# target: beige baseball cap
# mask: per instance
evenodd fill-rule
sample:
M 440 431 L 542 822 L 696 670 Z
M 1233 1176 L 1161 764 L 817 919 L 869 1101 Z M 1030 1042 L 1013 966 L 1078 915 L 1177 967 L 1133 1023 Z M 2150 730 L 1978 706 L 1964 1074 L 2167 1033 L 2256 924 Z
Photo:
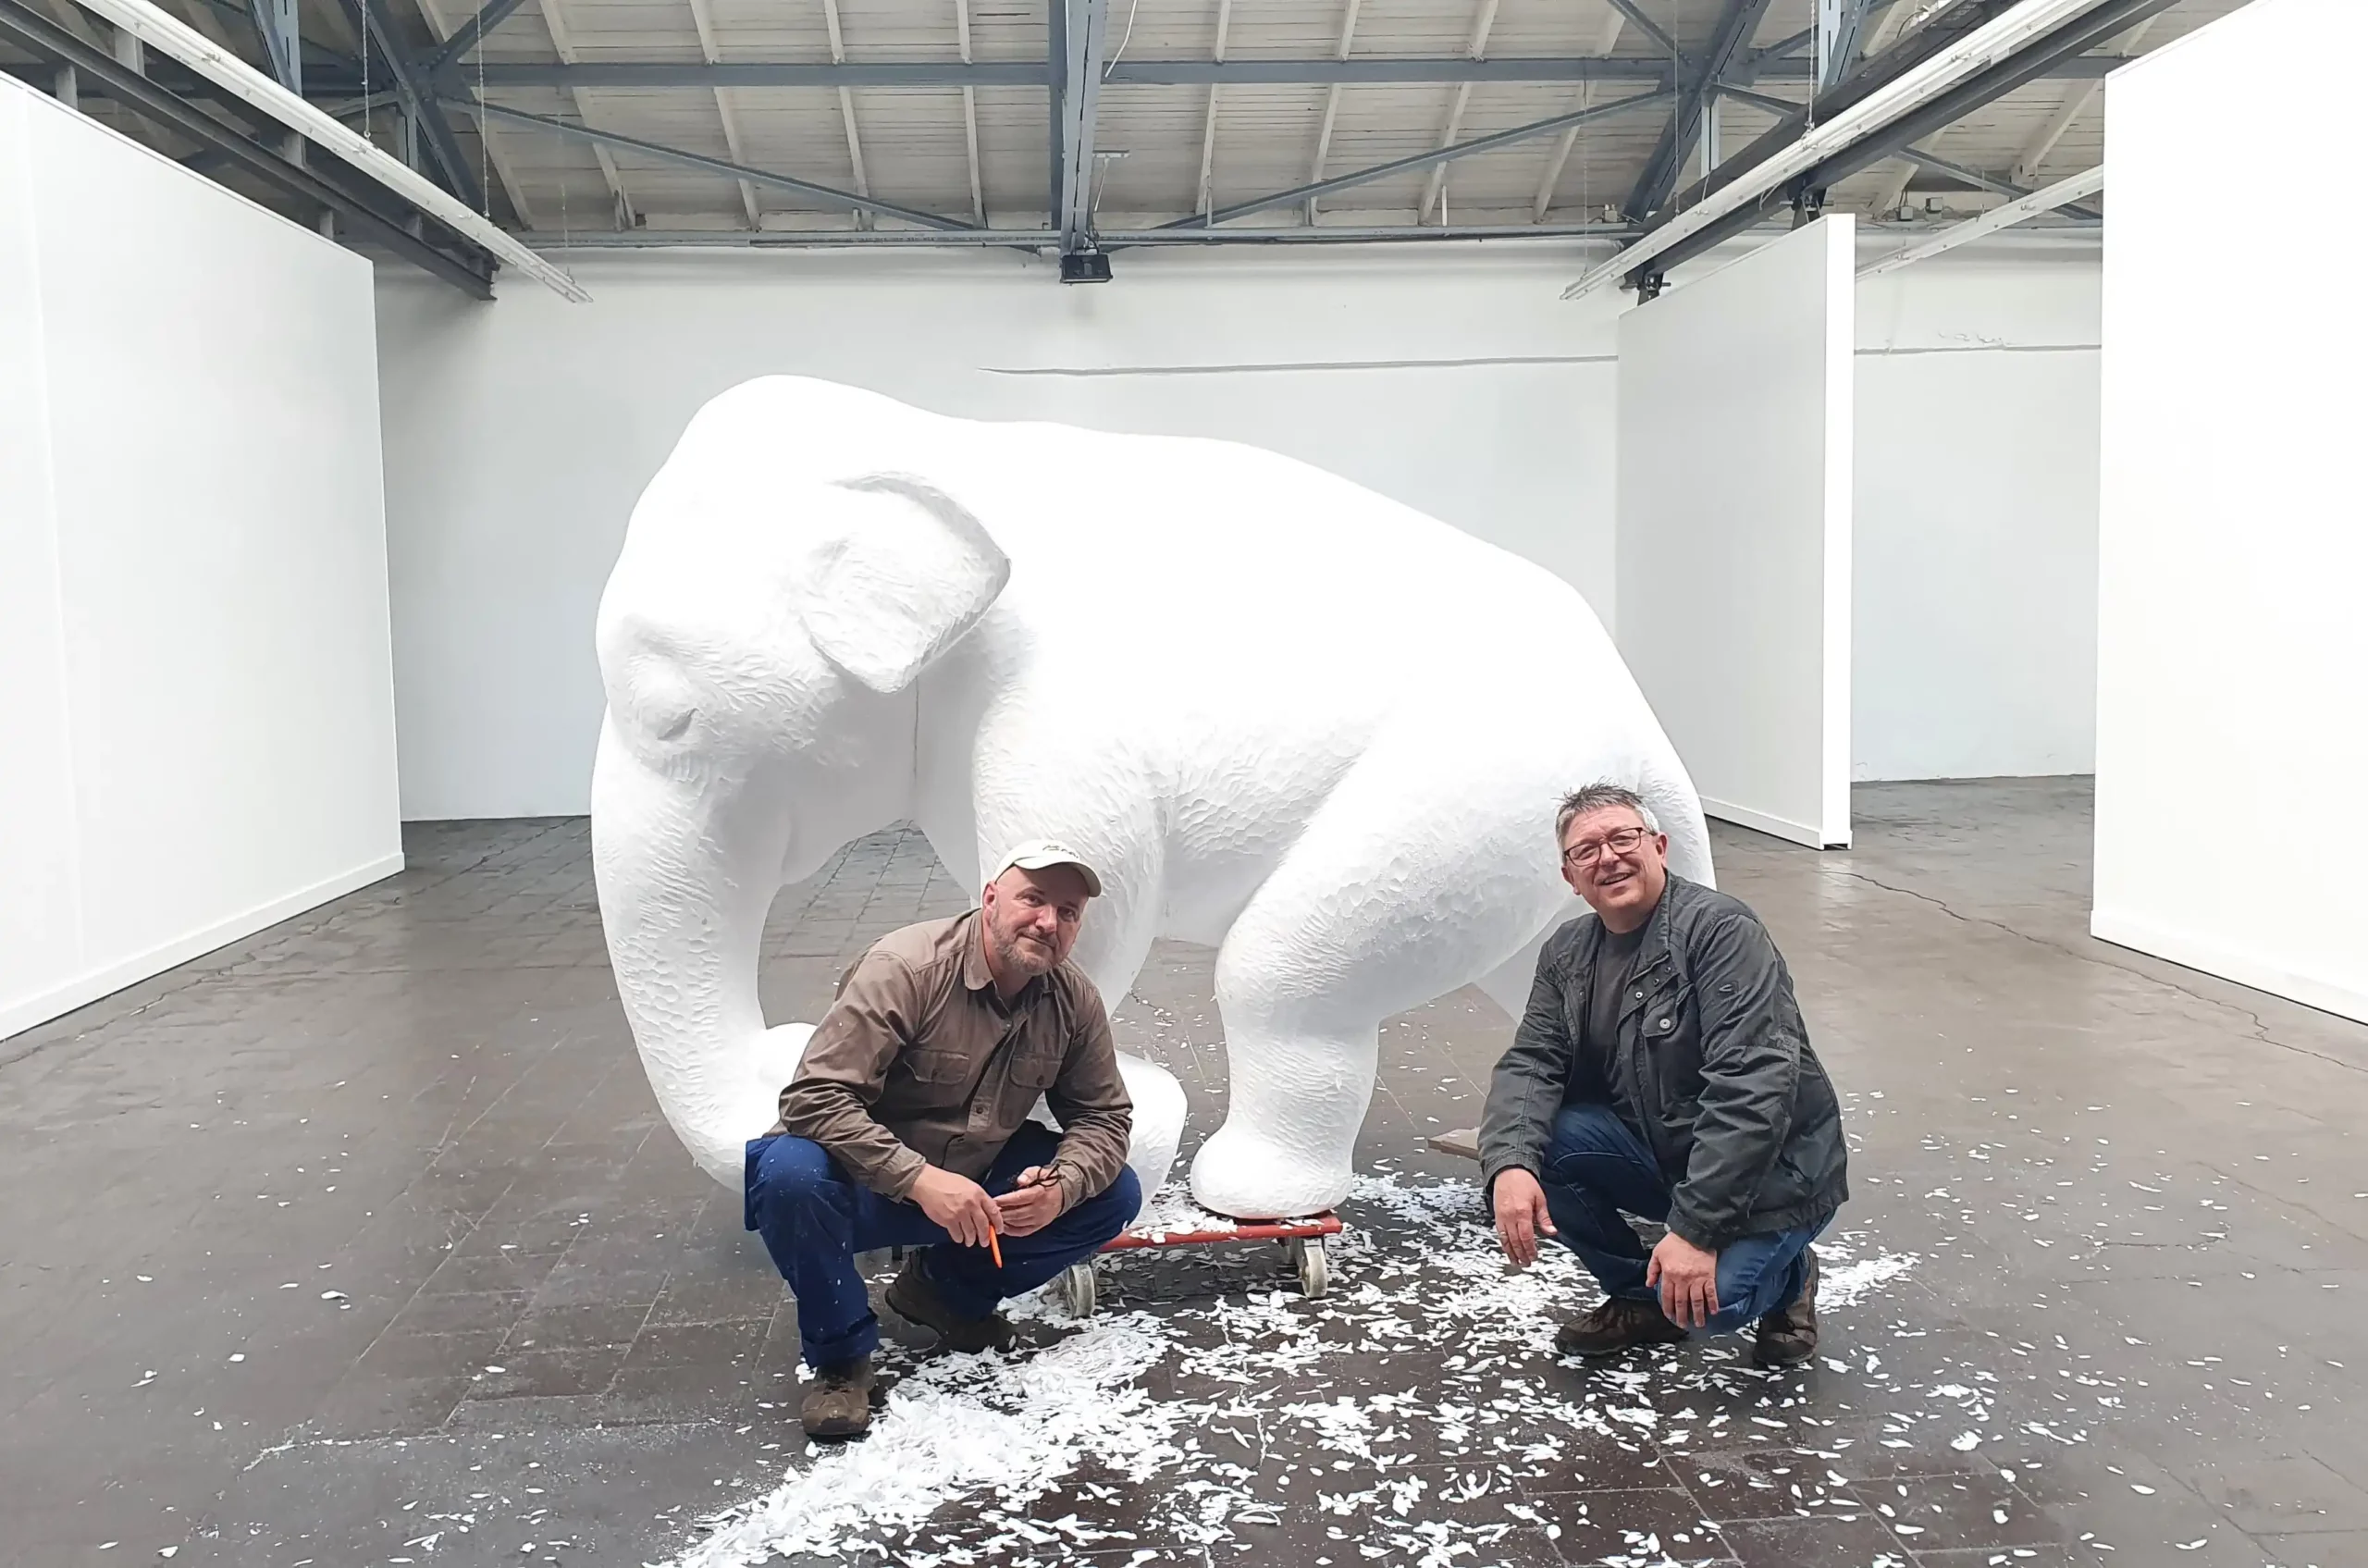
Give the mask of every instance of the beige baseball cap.
M 1030 870 L 1039 870 L 1063 865 L 1074 866 L 1082 875 L 1090 896 L 1101 896 L 1103 890 L 1101 880 L 1092 867 L 1075 851 L 1055 841 L 1030 841 L 1014 846 L 1004 858 L 990 879 L 1000 876 L 1004 870 L 1015 868 Z

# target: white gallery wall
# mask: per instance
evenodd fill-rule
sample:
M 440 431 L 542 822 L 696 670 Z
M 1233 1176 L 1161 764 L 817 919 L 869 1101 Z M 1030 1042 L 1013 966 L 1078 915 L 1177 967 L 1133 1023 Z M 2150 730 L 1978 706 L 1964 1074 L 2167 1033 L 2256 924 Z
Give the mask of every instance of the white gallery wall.
M 381 274 L 380 336 L 404 815 L 416 818 L 581 812 L 600 702 L 588 627 L 634 500 L 700 401 L 753 375 L 789 372 L 841 378 L 949 413 L 1240 438 L 1288 452 L 1366 484 L 1556 570 L 1612 621 L 1616 296 L 1568 304 L 1556 298 L 1590 253 L 1542 245 L 1119 255 L 1111 285 L 1062 288 L 1040 263 L 1008 255 L 577 252 L 567 259 L 595 297 L 578 307 L 514 283 L 488 308 L 400 268 Z M 2094 456 L 2012 446 L 2011 413 L 1992 406 L 2002 373 L 2021 396 L 2093 406 L 2095 248 L 2091 244 L 1929 263 L 1865 286 L 1860 376 L 1910 377 L 1935 420 L 1899 419 L 1860 442 L 1860 599 L 1904 591 L 1944 599 L 1967 555 L 2092 568 Z M 2027 656 L 2029 633 L 1991 604 L 1958 616 L 1884 623 L 1859 644 L 1857 690 L 1893 697 L 1855 727 L 1862 777 L 2085 769 L 2093 684 L 2050 677 Z M 2031 469 L 2032 507 L 1935 512 L 1935 476 L 1962 473 L 1970 460 L 1951 422 Z M 1918 660 L 1944 669 L 1993 716 L 1976 731 L 1927 701 Z M 2080 601 L 2075 623 L 2044 616 L 2053 646 L 2092 642 L 2093 601 Z M 1093 496 L 1082 501 L 1123 520 L 1126 496 Z
M 2291 152 L 2349 135 L 2349 98 L 2290 90 L 2293 41 L 2307 38 L 2315 56 L 2342 60 L 2368 51 L 2368 10 L 2352 0 L 2262 0 L 2115 73 L 2107 96 L 2113 228 L 2104 278 L 2096 882 L 2091 929 L 2098 937 L 2368 1021 L 2368 543 L 2357 470 L 2360 401 L 2353 368 L 2368 349 L 2368 302 L 2347 268 L 2282 267 L 2232 286 L 2215 286 L 2200 268 L 2194 191 L 2242 187 L 2263 211 L 2310 212 L 2312 249 L 2342 256 L 2368 238 L 2358 204 L 2326 198 L 2323 179 Z
M 1620 648 L 1691 775 L 1708 814 L 1816 847 L 1848 845 L 1855 222 L 1845 215 L 1826 217 L 1673 289 L 1622 317 L 1619 330 L 1617 560 Z
M 0 77 L 0 1037 L 11 1033 L 400 869 L 371 274 L 368 263 L 7 78 Z
M 1964 250 L 1858 284 L 1853 554 L 1853 777 L 1865 780 L 2089 773 L 2094 762 L 2098 465 L 2098 248 L 2092 240 L 2026 238 Z M 1862 237 L 1861 260 L 1899 241 L 1871 245 Z

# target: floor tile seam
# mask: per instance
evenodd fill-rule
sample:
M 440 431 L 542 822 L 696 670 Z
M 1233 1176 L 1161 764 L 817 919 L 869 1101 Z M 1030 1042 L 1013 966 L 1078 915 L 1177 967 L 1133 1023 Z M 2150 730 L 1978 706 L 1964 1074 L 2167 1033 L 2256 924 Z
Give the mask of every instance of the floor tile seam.
M 1838 864 L 1827 870 L 1835 874 L 1928 904 L 1961 923 L 1988 927 L 2086 965 L 2108 969 L 2158 986 L 2217 1010 L 2233 1013 L 2251 1024 L 2252 1037 L 2261 1043 L 2310 1056 L 2351 1072 L 2368 1077 L 2368 1068 L 2270 1035 L 2268 1024 L 2254 1012 L 2233 1002 L 2217 998 L 2111 956 L 2112 945 L 2091 937 L 2086 946 L 2074 946 L 2022 930 L 1992 918 L 1964 914 L 1941 898 L 1915 889 L 1885 883 L 1868 873 Z M 2090 947 L 2108 949 L 2104 952 L 2091 951 Z
M 2263 1546 L 2264 1542 L 2280 1543 L 2318 1536 L 2338 1537 L 2368 1535 L 2368 1531 L 2358 1525 L 2329 1525 L 2323 1528 L 2306 1528 L 2252 1529 L 2238 1525 L 2231 1517 L 2227 1522 L 2242 1536 L 2258 1547 Z
M 1686 1478 L 1684 1469 L 1673 1461 L 1692 1457 L 1682 1451 L 1672 1451 L 1655 1440 L 1654 1451 L 1664 1472 L 1690 1500 L 1699 1519 L 1713 1525 L 1721 1544 L 1727 1543 L 1727 1529 L 1733 1525 L 1762 1521 L 1733 1520 L 1717 1520 L 1706 1506 L 1701 1485 Z M 1893 1548 L 1906 1555 L 1909 1550 L 1891 1526 L 1891 1521 L 1882 1517 L 1871 1503 L 1861 1503 L 1859 1512 L 1878 1528 Z M 1732 1560 L 1738 1556 L 1730 1545 L 1729 1555 Z M 1804 1516 L 1796 1514 L 1779 1518 L 1796 1519 Z
M 550 1058 L 561 1042 L 574 1040 L 573 1031 L 561 1030 L 558 1037 L 524 1064 L 457 1134 L 462 1143 L 484 1124 L 485 1120 L 514 1094 L 535 1067 Z M 426 1164 L 431 1167 L 454 1146 L 454 1130 L 458 1123 L 457 1115 L 449 1121 Z M 569 1109 L 570 1116 L 597 1090 L 597 1085 L 585 1089 Z M 510 1194 L 524 1173 L 521 1171 L 496 1200 L 496 1206 Z M 475 1072 L 462 1091 L 464 1096 L 483 1074 Z M 549 1147 L 557 1131 L 537 1146 L 537 1152 Z M 567 1117 L 562 1115 L 557 1125 L 563 1128 Z
M 425 1295 L 436 1274 L 450 1260 L 459 1246 L 485 1222 L 482 1216 L 469 1220 L 458 1237 L 449 1235 L 444 1253 L 391 1315 L 355 1359 L 356 1364 L 390 1333 L 395 1323 Z M 409 1196 L 432 1167 L 436 1156 L 432 1156 L 393 1196 L 397 1201 Z M 524 1178 L 523 1170 L 512 1177 L 484 1212 L 490 1216 Z M 556 1257 L 563 1259 L 578 1239 L 572 1235 L 567 1246 Z M 532 1291 L 527 1303 L 531 1308 Z
M 2348 1230 L 2304 1204 L 2297 1203 L 2288 1196 L 2258 1185 L 2243 1169 L 2225 1169 L 2208 1160 L 2200 1160 L 2196 1163 L 2240 1187 L 2252 1197 L 2335 1228 L 2347 1238 L 2356 1241 L 2368 1240 Z M 2344 1184 L 2331 1182 L 2327 1191 L 2337 1191 Z M 2298 1273 L 2319 1272 L 2315 1270 L 2295 1269 Z

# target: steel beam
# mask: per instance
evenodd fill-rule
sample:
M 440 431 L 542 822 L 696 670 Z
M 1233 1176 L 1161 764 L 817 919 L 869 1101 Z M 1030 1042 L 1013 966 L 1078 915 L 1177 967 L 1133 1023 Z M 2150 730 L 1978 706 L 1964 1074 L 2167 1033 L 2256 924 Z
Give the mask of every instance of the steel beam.
M 2007 93 L 2045 76 L 2065 57 L 2077 56 L 2171 7 L 2178 0 L 2109 0 L 2065 29 L 2033 43 L 1884 129 L 1880 134 L 1826 162 L 1814 171 L 1816 189 L 1827 188 L 1891 156 L 1909 155 L 1913 143 L 1933 134 Z M 2127 61 L 2108 56 L 2102 63 L 2116 68 Z
M 577 249 L 968 249 L 993 247 L 1043 251 L 1058 245 L 1056 231 L 990 229 L 950 231 L 907 229 L 750 230 L 720 229 L 535 232 L 520 237 L 537 245 Z M 1620 241 L 1635 236 L 1633 225 L 1580 223 L 1555 225 L 1331 227 L 1297 225 L 1280 228 L 1195 228 L 1104 231 L 1097 237 L 1106 248 L 1271 246 L 1530 240 Z M 2093 222 L 2050 225 L 2041 232 L 2092 237 L 2098 230 Z M 1782 229 L 1771 225 L 1765 229 L 1771 237 Z
M 1859 268 L 1856 275 L 1861 279 L 1880 275 L 1961 246 L 2095 193 L 2105 186 L 2105 169 L 2102 166 L 2054 184 L 1947 229 Z
M 1830 91 L 1814 93 L 1813 104 L 1795 104 L 1778 122 L 1720 167 L 1708 171 L 1654 216 L 1646 226 L 1646 234 L 1653 232 L 1789 148 L 1815 123 L 1823 123 L 1856 105 L 1948 46 L 1959 33 L 1958 28 L 1927 27 L 1900 46 L 1864 62 Z M 1959 22 L 1978 25 L 2007 10 L 2016 0 L 1980 0 L 1980 4 L 1960 7 Z M 1729 91 L 1755 102 L 1771 103 L 1729 83 Z M 1782 80 L 1771 72 L 1766 80 Z
M 484 37 L 522 6 L 524 0 L 490 0 L 449 37 L 438 49 L 423 63 L 424 73 L 434 76 L 443 72 L 481 43 Z
M 1898 154 L 1927 170 L 1975 189 L 2000 195 L 2010 200 L 2019 200 L 2031 194 L 2029 189 L 2004 178 L 1990 174 L 1918 149 L 1902 148 Z M 2091 212 L 2080 216 L 2097 216 Z
M 789 62 L 600 61 L 569 64 L 487 61 L 481 67 L 486 88 L 584 89 L 853 88 L 1046 88 L 1054 78 L 1047 66 L 1030 61 Z M 1488 84 L 1604 82 L 1670 87 L 1674 80 L 1668 62 L 1649 57 L 1572 57 L 1421 58 L 1121 60 L 1107 65 L 1100 84 L 1105 88 L 1152 86 Z M 1770 85 L 1812 81 L 1813 63 L 1803 57 L 1762 61 L 1753 68 L 1756 79 Z M 2126 62 L 2116 56 L 2064 61 L 2045 73 L 2059 80 L 2097 80 Z M 358 74 L 350 67 L 339 72 L 308 71 L 308 85 L 315 94 L 350 97 L 361 88 Z M 475 90 L 480 67 L 450 65 L 436 72 L 438 90 Z
M 537 243 L 578 249 L 961 249 L 1000 247 L 1042 251 L 1058 246 L 1058 231 L 985 229 L 955 232 L 900 229 L 849 230 L 774 230 L 706 229 L 660 231 L 535 233 L 524 237 Z M 1614 242 L 1635 232 L 1626 225 L 1572 224 L 1568 225 L 1330 227 L 1300 225 L 1278 228 L 1174 228 L 1105 231 L 1097 237 L 1106 248 L 1194 247 L 1522 240 L 1601 240 Z
M 1484 136 L 1431 152 L 1412 155 L 1215 210 L 1211 214 L 1180 219 L 1160 227 L 1163 232 L 1195 227 L 1211 227 L 1236 217 L 1327 195 L 1334 191 L 1510 145 L 1593 119 L 1665 102 L 1671 95 L 1666 92 L 1649 92 Z
M 482 66 L 485 86 L 556 89 L 591 87 L 647 89 L 734 87 L 985 88 L 1049 87 L 1056 74 L 1045 65 L 1029 61 L 975 62 L 934 60 L 905 62 L 731 62 L 710 65 L 690 62 L 598 61 L 572 66 L 490 61 Z M 1631 81 L 1665 85 L 1671 77 L 1667 63 L 1649 59 L 1547 58 L 1455 59 L 1118 60 L 1106 66 L 1101 80 L 1104 87 L 1170 86 L 1419 84 L 1423 83 Z M 1053 31 L 1066 43 L 1065 6 L 1053 0 Z M 465 83 L 474 85 L 478 70 L 469 68 Z M 457 72 L 444 73 L 454 85 L 462 84 Z
M 403 100 L 406 117 L 415 133 L 424 133 L 450 188 L 465 204 L 482 210 L 486 204 L 475 169 L 470 166 L 426 73 L 421 70 L 384 0 L 345 0 L 366 31 L 365 49 L 374 42 L 393 76 L 395 88 Z
M 1213 185 L 1214 156 L 1220 109 L 1222 88 L 1213 84 L 1207 89 L 1203 120 L 1203 130 L 1198 176 L 1190 206 L 1194 211 L 1206 212 L 1214 205 Z M 1233 0 L 1219 0 L 1213 58 L 1222 62 L 1226 53 Z
M 2124 31 L 2169 8 L 2177 0 L 2109 0 L 2029 43 L 1863 140 L 1678 241 L 1628 278 L 1634 283 L 1643 272 L 1663 273 L 1746 230 L 1774 209 L 1809 192 L 1823 191 L 1888 158 L 1906 155 L 1911 145 L 2030 81 L 2054 73 Z M 1903 72 L 1893 68 L 1894 57 L 1919 61 L 1930 55 L 1926 36 L 1938 23 L 1918 31 L 1895 48 L 1871 59 L 1832 93 L 1818 98 L 1814 118 L 1822 123 Z M 1753 145 L 1752 154 L 1774 156 L 1797 139 L 1809 117 L 1805 109 L 1782 121 Z M 1740 155 L 1708 184 L 1717 190 L 1762 158 Z M 2116 68 L 2126 61 L 2107 56 L 2097 63 Z M 1961 12 L 1982 12 L 1983 5 L 1960 5 Z
M 296 0 L 251 0 L 253 21 L 262 40 L 273 74 L 281 85 L 299 94 L 302 93 L 302 49 Z
M 974 227 L 958 220 L 771 171 L 745 166 L 581 125 L 486 103 L 475 103 L 452 94 L 450 101 L 481 115 L 518 124 L 532 126 L 596 146 L 630 153 L 701 170 L 726 178 L 797 192 L 849 212 L 870 212 L 941 231 L 969 230 Z
M 1049 0 L 1066 12 L 1060 81 L 1052 102 L 1059 122 L 1061 179 L 1054 226 L 1061 232 L 1064 255 L 1092 251 L 1092 191 L 1095 172 L 1094 143 L 1099 95 L 1103 79 L 1107 0 Z
M 1816 0 L 1815 24 L 1812 30 L 1815 80 L 1819 93 L 1831 89 L 1848 72 L 1859 53 L 1864 25 L 1868 13 L 1868 0 Z
M 100 86 L 119 105 L 185 138 L 288 196 L 337 215 L 354 232 L 479 299 L 491 300 L 491 266 L 474 252 L 463 259 L 426 240 L 312 170 L 164 89 L 105 52 L 94 49 L 16 0 L 0 0 L 0 35 Z
M 1061 227 L 1066 183 L 1066 142 L 1060 88 L 1068 51 L 1069 0 L 1044 0 L 1047 24 L 1047 60 L 1029 85 L 1041 85 L 1050 90 L 1047 117 L 1048 142 L 1048 192 L 1046 209 L 1046 227 L 1057 230 Z M 980 68 L 971 65 L 965 71 Z
M 2007 178 L 1987 173 L 1913 147 L 1902 149 L 1897 155 L 1930 171 L 1956 180 L 1971 188 L 1987 191 L 2017 202 L 2033 194 L 2029 188 Z M 1727 95 L 1780 115 L 1797 109 L 1800 105 L 1726 83 L 1724 90 Z M 2094 219 L 2103 216 L 2087 207 L 2067 207 L 2074 216 Z
M 1623 209 L 1632 219 L 1641 220 L 1667 202 L 1684 163 L 1697 142 L 1716 84 L 1741 48 L 1746 47 L 1764 18 L 1771 0 L 1728 0 L 1705 52 L 1689 65 L 1671 120 L 1631 190 Z

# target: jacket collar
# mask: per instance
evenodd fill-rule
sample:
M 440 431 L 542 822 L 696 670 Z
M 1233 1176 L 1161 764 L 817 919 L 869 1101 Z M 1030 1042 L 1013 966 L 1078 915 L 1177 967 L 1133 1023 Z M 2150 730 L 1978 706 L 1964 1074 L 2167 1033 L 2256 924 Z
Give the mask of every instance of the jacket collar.
M 1672 872 L 1669 874 L 1663 894 L 1647 920 L 1631 975 L 1632 981 L 1646 976 L 1671 961 L 1671 926 L 1672 908 L 1691 899 L 1696 885 Z M 1623 999 L 1622 1011 L 1623 1015 L 1640 1002 L 1634 995 Z M 1598 918 L 1597 940 L 1600 941 L 1604 931 Z
M 1637 972 L 1642 972 L 1668 960 L 1671 943 L 1671 915 L 1672 907 L 1689 896 L 1686 891 L 1692 884 L 1674 873 L 1668 873 L 1663 894 L 1648 920 L 1639 951 Z

